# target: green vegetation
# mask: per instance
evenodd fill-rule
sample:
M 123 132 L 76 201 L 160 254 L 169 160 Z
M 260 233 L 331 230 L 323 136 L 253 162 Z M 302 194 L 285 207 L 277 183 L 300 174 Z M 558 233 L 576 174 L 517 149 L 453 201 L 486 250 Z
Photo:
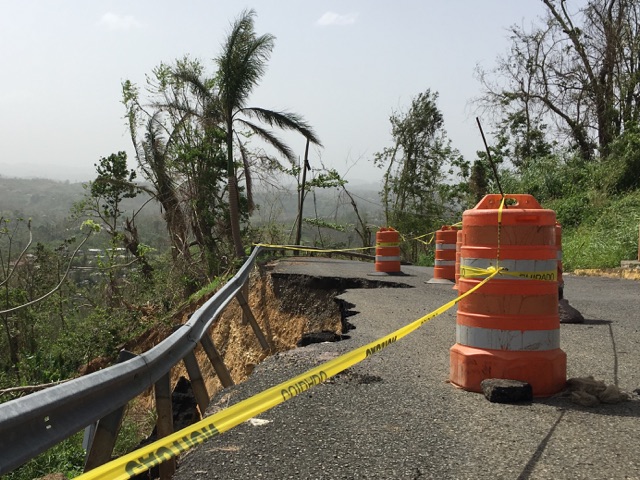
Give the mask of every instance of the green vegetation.
M 58 473 L 62 473 L 67 478 L 73 478 L 79 476 L 83 471 L 85 452 L 82 446 L 83 433 L 81 432 L 53 447 L 49 450 L 35 458 L 20 468 L 4 476 L 3 479 L 10 480 L 30 480 L 42 477 L 53 472 Z
M 563 228 L 564 264 L 566 268 L 619 266 L 620 259 L 636 259 L 639 217 L 638 190 L 640 186 L 640 138 L 638 134 L 640 115 L 638 96 L 640 81 L 636 65 L 627 61 L 640 53 L 640 34 L 635 20 L 640 13 L 640 1 L 592 0 L 575 13 L 568 9 L 563 1 L 543 0 L 547 16 L 527 30 L 515 25 L 511 29 L 511 48 L 508 55 L 497 58 L 495 69 L 477 71 L 485 92 L 479 104 L 499 118 L 496 128 L 496 143 L 491 154 L 501 166 L 501 180 L 506 191 L 532 194 L 546 207 L 555 209 Z M 486 155 L 481 154 L 479 160 L 485 164 L 479 169 L 487 172 Z M 488 181 L 488 187 L 496 192 L 496 185 Z
M 563 241 L 564 269 L 569 270 L 580 268 L 603 268 L 620 267 L 620 260 L 632 260 L 637 258 L 640 217 L 640 191 L 634 191 L 626 194 L 606 196 L 599 207 L 588 208 L 583 211 L 589 214 L 585 221 L 576 226 L 564 228 Z M 549 209 L 556 203 L 561 209 L 566 202 L 561 201 L 549 202 Z M 563 214 L 561 210 L 558 214 L 559 221 L 563 222 Z M 580 196 L 574 201 L 581 201 Z
M 378 167 L 385 169 L 384 181 L 381 196 L 385 211 L 386 223 L 410 238 L 438 229 L 444 224 L 455 223 L 459 218 L 467 189 L 469 166 L 457 150 L 452 147 L 444 129 L 444 118 L 437 106 L 437 94 L 428 90 L 414 97 L 408 112 L 395 112 L 390 118 L 393 146 L 385 149 L 376 155 L 374 162 Z M 412 262 L 426 263 L 429 256 L 424 244 L 412 241 L 403 243 L 403 255 Z
M 83 473 L 86 453 L 83 447 L 83 440 L 84 432 L 79 432 L 53 447 L 35 458 L 20 468 L 2 477 L 5 480 L 30 480 L 42 477 L 53 472 L 63 474 L 67 478 L 74 478 Z M 119 456 L 130 452 L 138 446 L 142 437 L 140 433 L 140 425 L 126 419 L 121 427 L 114 451 L 114 455 Z M 143 425 L 148 428 L 153 428 L 153 425 Z

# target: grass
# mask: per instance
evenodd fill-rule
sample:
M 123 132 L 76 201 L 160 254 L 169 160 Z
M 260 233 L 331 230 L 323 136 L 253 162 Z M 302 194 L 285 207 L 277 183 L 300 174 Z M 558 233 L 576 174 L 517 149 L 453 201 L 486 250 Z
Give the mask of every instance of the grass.
M 190 297 L 186 303 L 190 303 L 198 300 L 202 298 L 211 293 L 215 292 L 222 284 L 226 283 L 230 276 L 218 276 L 211 282 L 190 296 Z
M 637 258 L 640 218 L 640 192 L 636 192 L 620 198 L 613 199 L 592 221 L 585 222 L 574 228 L 569 228 L 563 231 L 563 262 L 565 270 L 573 270 L 577 268 L 608 268 L 619 267 L 621 260 L 632 260 Z
M 54 472 L 63 474 L 68 478 L 74 478 L 82 473 L 85 459 L 85 452 L 82 446 L 83 432 L 80 432 L 69 438 L 33 459 L 17 469 L 3 476 L 3 480 L 31 480 Z
M 15 470 L 3 476 L 3 480 L 30 480 L 54 473 L 61 473 L 67 478 L 74 478 L 83 473 L 86 453 L 82 445 L 84 430 L 67 439 Z M 140 431 L 140 426 L 133 421 L 125 419 L 119 433 L 113 453 L 117 456 L 123 455 L 133 450 L 138 446 L 144 435 Z

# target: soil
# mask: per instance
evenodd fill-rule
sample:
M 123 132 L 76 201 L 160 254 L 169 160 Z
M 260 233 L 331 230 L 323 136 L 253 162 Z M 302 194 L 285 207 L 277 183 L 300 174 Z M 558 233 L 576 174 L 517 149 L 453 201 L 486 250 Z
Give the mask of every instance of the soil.
M 608 268 L 606 269 L 577 269 L 572 272 L 576 275 L 585 276 L 602 276 L 612 278 L 620 278 L 634 280 L 640 280 L 640 268 Z

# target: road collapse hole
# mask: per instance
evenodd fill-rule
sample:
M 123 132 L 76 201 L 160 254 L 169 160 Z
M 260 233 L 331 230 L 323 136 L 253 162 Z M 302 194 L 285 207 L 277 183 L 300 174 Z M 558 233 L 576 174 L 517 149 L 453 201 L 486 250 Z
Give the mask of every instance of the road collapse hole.
M 271 272 L 270 277 L 274 295 L 280 302 L 279 307 L 283 313 L 304 316 L 306 320 L 303 330 L 295 346 L 302 347 L 315 343 L 338 341 L 348 339 L 347 333 L 356 327 L 346 319 L 358 313 L 352 309 L 356 306 L 339 298 L 340 294 L 349 289 L 376 288 L 411 288 L 408 285 L 397 283 L 358 278 L 320 277 L 296 274 L 287 274 Z

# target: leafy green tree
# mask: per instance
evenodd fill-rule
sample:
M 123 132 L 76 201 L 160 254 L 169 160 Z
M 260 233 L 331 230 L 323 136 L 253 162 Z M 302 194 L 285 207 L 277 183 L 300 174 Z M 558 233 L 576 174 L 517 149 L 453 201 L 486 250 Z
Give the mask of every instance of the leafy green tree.
M 184 57 L 171 65 L 160 64 L 147 79 L 148 103 L 142 101 L 137 87 L 128 81 L 123 84 L 124 102 L 127 108 L 129 124 L 139 166 L 144 177 L 152 183 L 156 198 L 163 206 L 168 230 L 175 248 L 189 265 L 196 266 L 190 259 L 192 247 L 197 246 L 205 257 L 208 273 L 214 273 L 219 269 L 221 260 L 231 256 L 242 257 L 244 253 L 240 224 L 252 210 L 252 176 L 261 169 L 271 170 L 277 162 L 270 155 L 248 148 L 250 139 L 259 139 L 291 161 L 294 157 L 293 151 L 271 131 L 270 127 L 299 132 L 315 144 L 320 144 L 311 127 L 297 114 L 248 106 L 249 96 L 264 74 L 274 43 L 273 35 L 258 36 L 254 30 L 254 11 L 244 11 L 232 25 L 216 63 L 219 71 L 208 77 L 201 62 Z M 227 250 L 229 244 L 224 236 L 230 237 L 233 249 Z
M 173 150 L 175 171 L 183 181 L 182 193 L 188 198 L 187 207 L 191 220 L 192 233 L 197 244 L 202 246 L 207 262 L 209 272 L 215 272 L 219 266 L 219 260 L 229 254 L 223 241 L 228 232 L 229 204 L 225 194 L 227 190 L 225 132 L 216 78 L 208 78 L 201 63 L 185 57 L 171 66 L 166 66 L 159 76 L 163 100 L 157 105 L 167 113 L 177 133 Z M 247 174 L 246 197 L 239 196 L 242 205 L 241 215 L 244 219 L 252 208 L 251 183 L 248 173 L 251 154 L 243 147 L 243 160 Z
M 78 243 L 75 238 L 67 239 L 55 252 L 39 243 L 32 249 L 33 241 L 31 231 L 31 222 L 20 219 L 14 220 L 0 218 L 0 318 L 2 322 L 4 337 L 1 343 L 0 366 L 6 370 L 11 370 L 16 381 L 20 383 L 24 376 L 20 367 L 29 357 L 38 353 L 44 342 L 49 341 L 65 328 L 65 315 L 72 307 L 69 299 L 71 292 L 67 280 L 73 259 L 95 230 L 91 226 L 85 227 L 85 237 Z M 29 240 L 21 245 L 16 239 L 21 228 L 29 231 Z M 39 364 L 30 370 L 36 373 Z M 75 249 L 71 249 L 72 244 L 77 244 Z
M 230 219 L 233 242 L 236 256 L 241 258 L 245 254 L 241 235 L 238 180 L 234 158 L 234 144 L 237 139 L 236 128 L 246 129 L 268 144 L 292 162 L 295 158 L 293 151 L 269 130 L 261 124 L 282 129 L 297 131 L 314 144 L 320 145 L 319 139 L 302 117 L 294 113 L 247 106 L 250 94 L 258 84 L 265 72 L 267 63 L 274 45 L 275 38 L 271 34 L 257 35 L 254 28 L 255 11 L 246 9 L 234 22 L 224 44 L 222 53 L 216 60 L 218 67 L 217 84 L 222 114 L 224 121 L 227 152 L 227 169 Z M 248 174 L 245 181 L 250 181 Z M 240 153 L 244 150 L 240 145 Z
M 140 190 L 135 184 L 136 173 L 134 169 L 129 170 L 127 166 L 127 154 L 123 150 L 116 154 L 112 154 L 107 157 L 100 158 L 99 164 L 95 165 L 98 176 L 89 186 L 91 198 L 95 199 L 98 208 L 97 213 L 107 229 L 110 236 L 118 237 L 118 222 L 123 213 L 121 205 L 124 198 L 134 198 Z
M 131 138 L 135 149 L 137 162 L 143 176 L 151 185 L 151 195 L 160 204 L 172 248 L 171 250 L 174 261 L 191 264 L 190 243 L 190 230 L 185 207 L 180 188 L 180 179 L 175 170 L 173 149 L 178 139 L 181 121 L 164 121 L 162 108 L 157 108 L 151 113 L 141 103 L 137 86 L 128 80 L 122 83 L 123 100 L 127 113 L 127 117 Z M 156 69 L 154 73 L 160 86 L 150 87 L 152 94 L 157 93 L 157 88 L 168 88 L 165 76 Z
M 383 189 L 381 193 L 387 224 L 406 234 L 424 233 L 438 227 L 459 208 L 458 190 L 453 188 L 452 176 L 457 173 L 468 176 L 468 165 L 456 149 L 452 147 L 444 129 L 444 119 L 437 105 L 438 94 L 427 90 L 412 99 L 409 109 L 404 112 L 394 112 L 390 117 L 393 145 L 376 154 L 374 161 L 377 166 L 385 169 Z
M 113 299 L 118 290 L 118 269 L 127 266 L 122 261 L 122 250 L 128 251 L 140 264 L 142 273 L 147 279 L 151 278 L 152 268 L 146 256 L 149 248 L 141 243 L 135 222 L 135 218 L 139 210 L 128 215 L 123 206 L 123 200 L 135 198 L 143 189 L 135 183 L 136 171 L 127 167 L 127 152 L 121 151 L 99 159 L 99 163 L 95 165 L 97 176 L 95 180 L 85 185 L 87 192 L 84 199 L 74 205 L 76 215 L 84 215 L 97 219 L 109 238 L 109 247 L 105 249 L 105 261 L 101 262 L 109 281 L 109 298 Z
M 471 174 L 469 180 L 469 187 L 471 203 L 478 202 L 489 192 L 488 187 L 488 170 L 485 164 L 482 160 L 476 159 L 471 168 Z

